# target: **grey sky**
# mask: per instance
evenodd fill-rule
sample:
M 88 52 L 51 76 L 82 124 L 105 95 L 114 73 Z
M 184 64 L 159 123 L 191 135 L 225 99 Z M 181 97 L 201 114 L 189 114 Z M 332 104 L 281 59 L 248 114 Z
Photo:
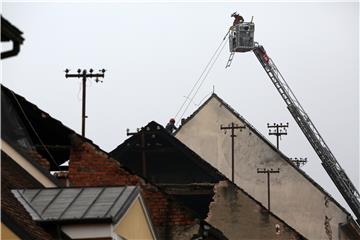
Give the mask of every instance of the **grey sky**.
M 154 120 L 164 125 L 177 111 L 231 24 L 230 14 L 237 10 L 247 21 L 254 15 L 255 27 L 255 39 L 265 47 L 339 162 L 357 187 L 359 187 L 359 3 L 347 3 L 4 3 L 2 11 L 6 18 L 24 32 L 25 41 L 18 56 L 2 61 L 3 74 L 2 83 L 28 99 L 74 130 L 80 132 L 81 102 L 80 79 L 65 79 L 63 69 L 68 68 L 74 71 L 78 68 L 106 69 L 104 83 L 88 83 L 86 135 L 105 150 L 110 151 L 126 139 L 126 128 L 133 130 Z M 185 118 L 195 110 L 202 99 L 212 92 L 213 84 L 216 93 L 234 108 L 267 137 L 267 122 L 290 122 L 289 136 L 285 136 L 279 146 L 288 157 L 308 157 L 309 162 L 303 169 L 343 205 L 344 201 L 323 169 L 318 158 L 287 110 L 285 104 L 260 65 L 253 53 L 237 54 L 229 70 L 224 68 L 229 54 L 227 45 L 186 114 Z

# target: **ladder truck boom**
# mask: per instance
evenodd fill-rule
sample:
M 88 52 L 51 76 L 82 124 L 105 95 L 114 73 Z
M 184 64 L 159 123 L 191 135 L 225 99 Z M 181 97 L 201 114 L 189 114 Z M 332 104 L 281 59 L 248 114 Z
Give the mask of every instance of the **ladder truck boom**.
M 309 117 L 299 102 L 273 61 L 267 54 L 264 47 L 255 42 L 254 41 L 254 31 L 255 27 L 253 22 L 245 22 L 241 22 L 233 25 L 229 31 L 229 43 L 231 55 L 226 65 L 226 68 L 230 66 L 236 52 L 244 52 L 253 51 L 265 71 L 285 102 L 289 111 L 310 143 L 322 162 L 322 165 L 356 216 L 359 223 L 360 215 L 360 195 L 359 193 L 334 156 Z
M 255 44 L 253 51 L 259 61 L 279 93 L 285 102 L 289 111 L 310 143 L 322 162 L 322 165 L 334 183 L 358 219 L 360 219 L 360 203 L 359 201 L 360 197 L 359 193 L 338 162 L 323 139 L 313 123 L 295 96 L 271 58 L 267 55 L 263 46 Z

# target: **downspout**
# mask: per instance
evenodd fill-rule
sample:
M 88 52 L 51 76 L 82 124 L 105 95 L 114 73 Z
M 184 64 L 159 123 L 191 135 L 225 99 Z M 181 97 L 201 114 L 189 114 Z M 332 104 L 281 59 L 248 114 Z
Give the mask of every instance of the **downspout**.
M 13 42 L 13 49 L 8 51 L 2 52 L 1 53 L 1 59 L 10 58 L 8 57 L 16 56 L 20 51 L 20 42 L 11 41 Z

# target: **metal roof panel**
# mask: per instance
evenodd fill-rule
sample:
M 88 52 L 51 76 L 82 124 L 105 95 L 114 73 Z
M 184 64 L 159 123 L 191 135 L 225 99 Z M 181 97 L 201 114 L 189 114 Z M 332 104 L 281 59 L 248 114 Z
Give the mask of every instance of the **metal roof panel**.
M 139 193 L 138 187 L 134 186 L 125 186 L 123 187 L 96 187 L 74 188 L 62 188 L 40 189 L 24 189 L 12 190 L 12 192 L 34 219 L 40 221 L 58 221 L 75 220 L 98 219 L 111 219 L 115 223 L 121 215 L 125 212 L 137 196 Z

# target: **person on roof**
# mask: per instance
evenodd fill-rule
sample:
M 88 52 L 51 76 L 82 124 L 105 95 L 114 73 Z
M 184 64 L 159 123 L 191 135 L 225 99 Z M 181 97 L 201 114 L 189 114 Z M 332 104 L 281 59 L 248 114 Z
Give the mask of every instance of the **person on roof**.
M 168 132 L 172 134 L 174 130 L 178 129 L 177 128 L 175 125 L 175 119 L 173 118 L 171 118 L 167 124 L 165 128 Z
M 233 23 L 233 27 L 234 26 L 240 23 L 243 23 L 244 21 L 243 17 L 236 12 L 235 12 L 230 16 L 235 18 Z

